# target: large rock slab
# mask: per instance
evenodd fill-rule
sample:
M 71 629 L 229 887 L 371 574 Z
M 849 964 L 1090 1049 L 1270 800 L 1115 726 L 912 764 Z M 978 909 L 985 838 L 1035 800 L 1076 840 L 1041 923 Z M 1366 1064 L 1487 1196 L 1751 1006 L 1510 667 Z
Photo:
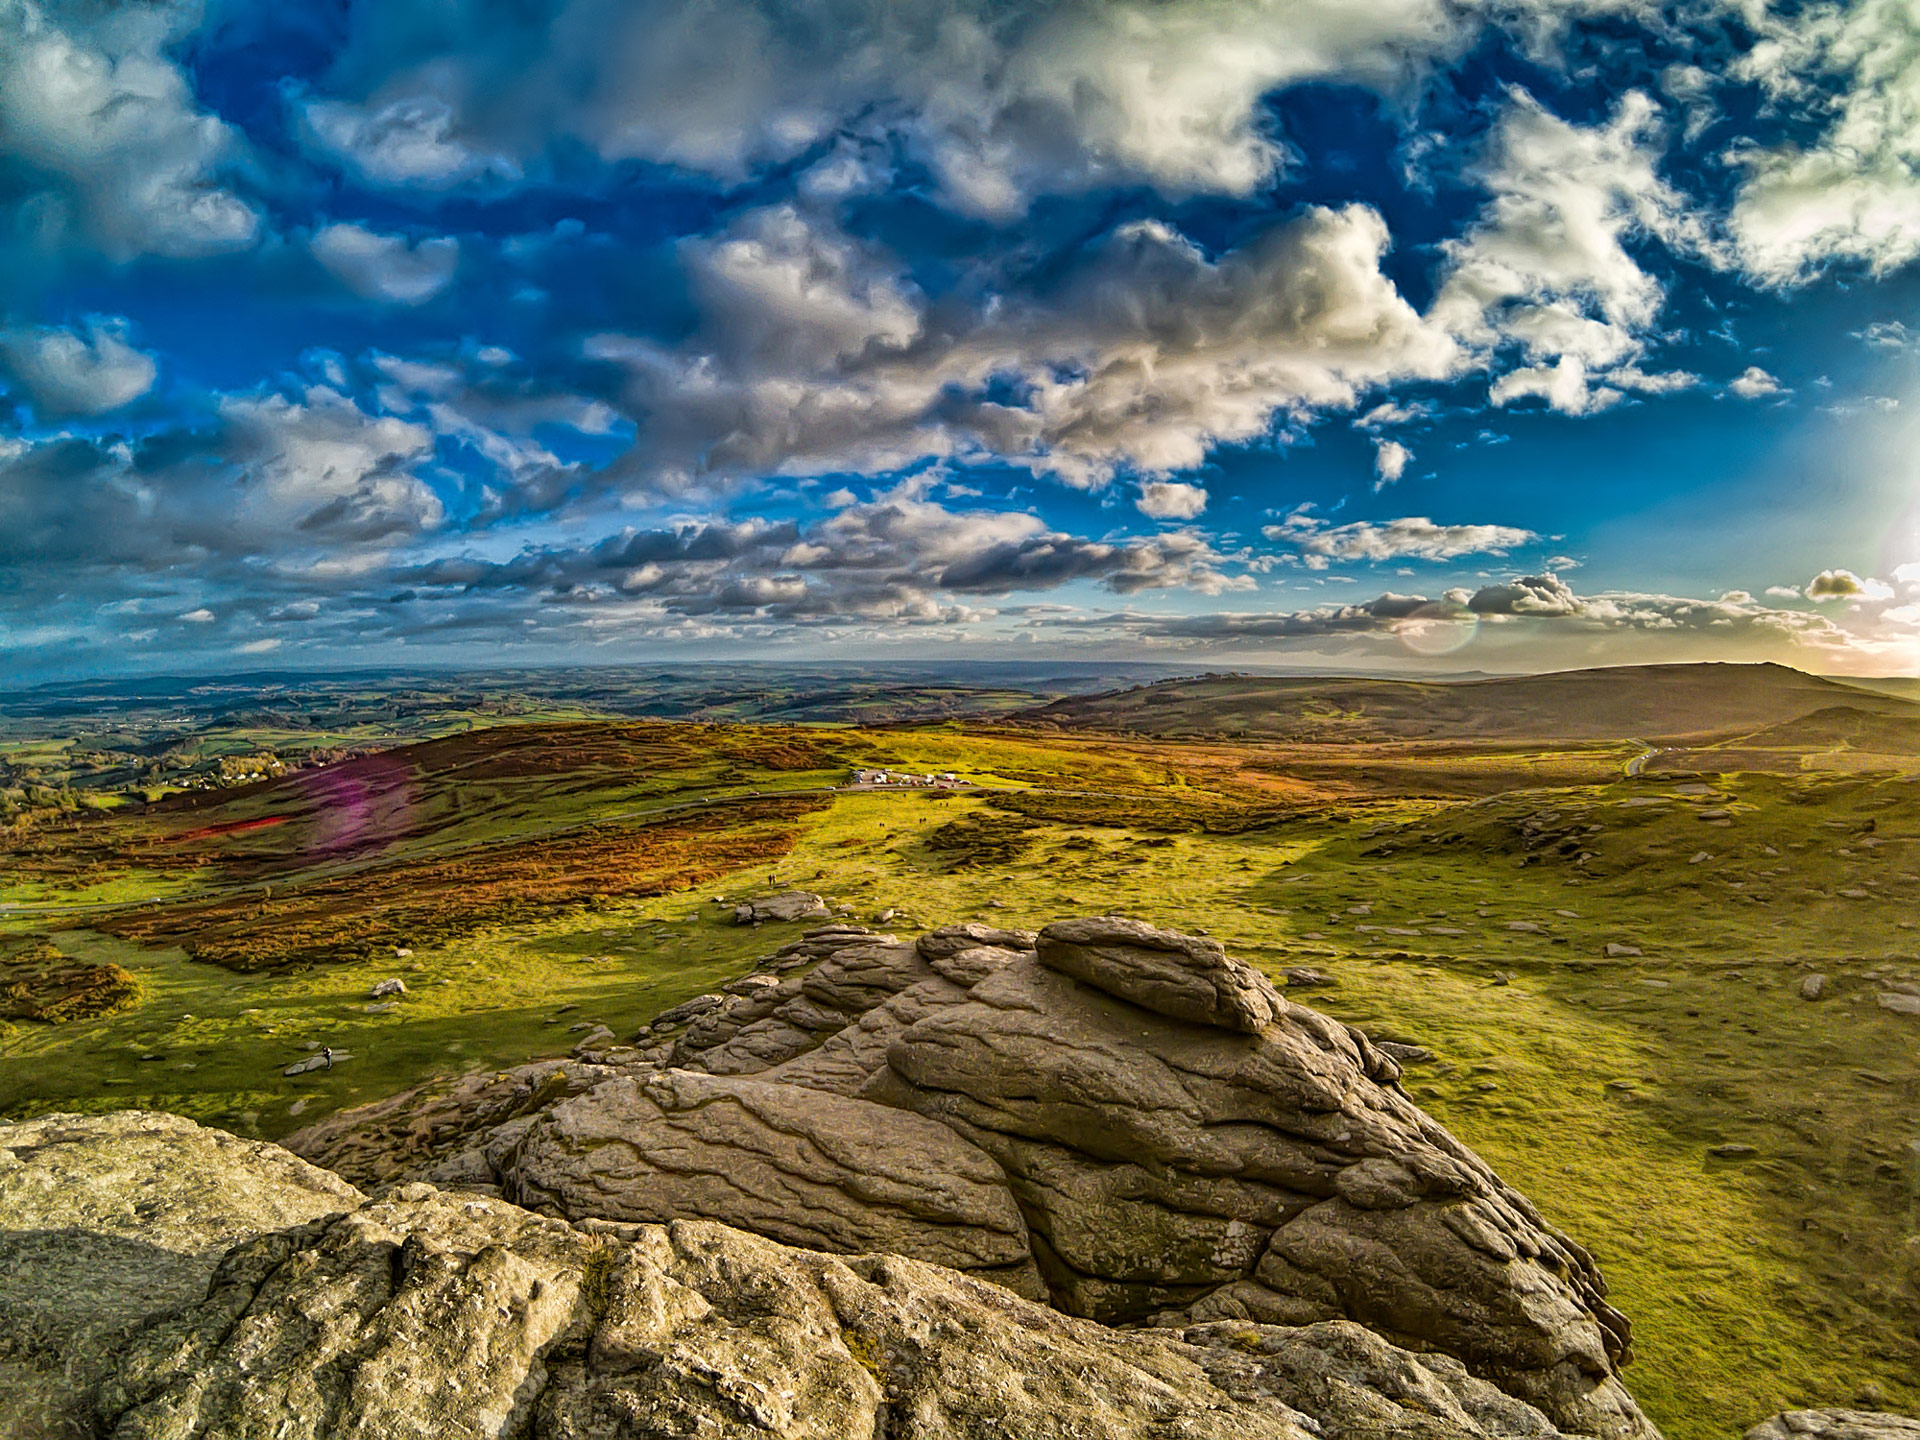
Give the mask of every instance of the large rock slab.
M 1287 1013 L 1287 1002 L 1261 973 L 1231 957 L 1217 940 L 1165 930 L 1117 916 L 1057 921 L 1040 931 L 1037 944 L 1043 965 L 1161 1015 L 1236 1031 L 1254 1033 Z
M 275 1146 L 240 1139 L 166 1114 L 129 1112 L 102 1117 L 60 1115 L 0 1127 L 0 1436 L 8 1440 L 87 1435 L 85 1387 L 131 1328 L 150 1316 L 201 1299 L 222 1253 L 240 1240 L 360 1206 L 364 1198 L 351 1185 Z
M 1558 1440 L 1549 1420 L 1442 1356 L 1414 1355 L 1346 1321 L 1295 1328 L 1223 1321 L 1175 1331 L 1115 1332 L 941 1267 L 888 1255 L 833 1256 L 790 1248 L 710 1222 L 571 1225 L 490 1197 L 450 1194 L 413 1182 L 373 1203 L 321 1186 L 345 1211 L 242 1240 L 210 1267 L 210 1279 L 156 1313 L 135 1294 L 105 1297 L 124 1328 L 71 1424 L 61 1435 L 146 1440 L 192 1435 L 300 1440 L 417 1440 L 517 1436 L 527 1440 L 632 1440 L 676 1436 L 731 1440 L 975 1440 L 986 1435 L 1055 1440 Z M 308 1194 L 299 1161 L 166 1119 L 125 1115 L 68 1136 L 68 1162 L 38 1186 L 34 1214 L 53 1229 L 110 1239 L 122 1218 L 90 1193 L 89 1176 L 136 1174 L 162 1234 L 191 1235 L 208 1186 L 269 1210 L 286 1185 Z M 122 1138 L 163 1125 L 199 1163 L 195 1175 L 126 1159 Z M 15 1417 L 18 1392 L 0 1389 L 0 1417 Z M 207 1237 L 239 1222 L 211 1215 Z
M 998 1163 L 945 1126 L 909 1113 L 798 1086 L 669 1070 L 644 1080 L 620 1079 L 551 1109 L 493 1159 L 509 1197 L 565 1216 L 658 1222 L 689 1215 L 720 1220 L 787 1243 L 840 1252 L 886 1249 L 993 1276 L 1036 1298 L 1044 1295 L 1034 1272 L 1025 1224 Z

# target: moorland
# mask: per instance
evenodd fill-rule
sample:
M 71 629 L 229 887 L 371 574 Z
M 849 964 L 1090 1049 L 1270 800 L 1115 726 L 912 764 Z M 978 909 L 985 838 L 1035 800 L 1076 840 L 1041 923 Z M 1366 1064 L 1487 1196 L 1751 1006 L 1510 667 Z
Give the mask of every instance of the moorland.
M 1406 1073 L 1407 1091 L 1599 1256 L 1639 1334 L 1632 1390 L 1669 1435 L 1706 1437 L 1781 1407 L 1861 1401 L 1913 1411 L 1920 1395 L 1920 709 L 1895 686 L 1852 685 L 1771 666 L 1666 666 L 1452 683 L 1287 677 L 981 676 L 977 686 L 912 677 L 663 680 L 292 682 L 270 692 L 33 696 L 6 707 L 0 870 L 0 1116 L 151 1107 L 267 1139 L 435 1076 L 565 1053 L 596 1025 L 622 1034 L 742 973 L 801 927 L 734 924 L 736 903 L 801 886 L 856 920 L 899 932 L 965 919 L 1020 926 L 1108 910 L 1213 935 L 1335 1017 L 1433 1054 Z M 958 776 L 953 786 L 856 784 L 871 769 Z

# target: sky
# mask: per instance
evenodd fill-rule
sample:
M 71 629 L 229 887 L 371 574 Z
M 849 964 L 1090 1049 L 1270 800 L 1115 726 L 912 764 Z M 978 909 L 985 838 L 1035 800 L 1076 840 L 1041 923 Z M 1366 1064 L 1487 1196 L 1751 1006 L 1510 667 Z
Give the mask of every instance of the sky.
M 1451 673 L 1678 660 L 1773 660 L 1836 675 L 1920 672 L 1920 11 L 1908 0 L 1046 0 L 0 0 L 0 677 L 0 685 L 121 674 L 651 660 L 1089 659 Z

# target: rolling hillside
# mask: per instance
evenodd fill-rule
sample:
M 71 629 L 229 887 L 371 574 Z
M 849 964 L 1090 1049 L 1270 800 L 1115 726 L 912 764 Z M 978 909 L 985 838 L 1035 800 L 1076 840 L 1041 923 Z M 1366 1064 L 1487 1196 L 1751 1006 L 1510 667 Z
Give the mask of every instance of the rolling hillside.
M 1305 742 L 1412 740 L 1604 740 L 1631 737 L 1652 741 L 1730 737 L 1792 722 L 1815 712 L 1843 706 L 1895 726 L 1907 721 L 1920 730 L 1920 704 L 1772 664 L 1697 664 L 1617 667 L 1451 683 L 1371 679 L 1230 677 L 1173 680 L 1127 690 L 1063 699 L 1011 717 L 1021 722 L 1162 736 L 1230 736 Z

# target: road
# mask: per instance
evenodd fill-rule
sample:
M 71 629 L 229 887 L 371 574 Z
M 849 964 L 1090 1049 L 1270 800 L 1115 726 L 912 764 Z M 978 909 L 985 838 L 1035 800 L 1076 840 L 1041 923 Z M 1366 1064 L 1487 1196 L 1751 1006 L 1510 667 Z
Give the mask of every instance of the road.
M 1624 775 L 1628 778 L 1635 778 L 1641 776 L 1647 763 L 1662 752 L 1659 747 L 1655 747 L 1644 741 L 1635 739 L 1633 743 L 1642 745 L 1642 753 L 1628 760 L 1624 767 Z

